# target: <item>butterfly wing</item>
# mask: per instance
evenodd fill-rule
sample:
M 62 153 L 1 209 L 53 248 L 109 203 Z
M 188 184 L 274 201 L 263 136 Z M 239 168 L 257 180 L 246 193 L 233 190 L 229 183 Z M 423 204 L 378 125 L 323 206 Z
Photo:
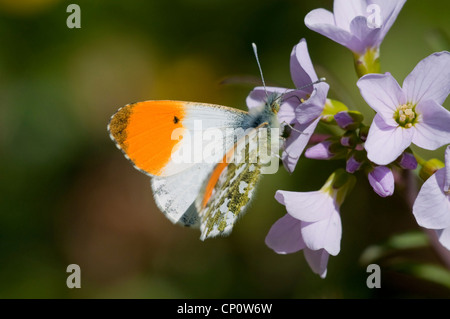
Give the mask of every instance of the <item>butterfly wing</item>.
M 202 155 L 197 150 L 193 150 L 193 139 L 199 132 L 214 128 L 222 132 L 221 136 L 213 141 L 201 140 L 201 147 L 208 145 L 211 148 L 226 150 L 235 142 L 229 138 L 229 134 L 235 134 L 232 129 L 240 128 L 248 113 L 237 109 L 211 104 L 176 101 L 146 101 L 126 105 L 117 111 L 111 118 L 108 129 L 111 138 L 116 145 L 133 164 L 137 169 L 150 176 L 171 176 L 190 168 L 203 160 Z M 225 151 L 210 156 L 207 160 L 210 163 L 220 161 Z M 186 157 L 187 151 L 191 151 L 191 156 Z
M 170 221 L 184 226 L 195 227 L 199 226 L 198 212 L 194 204 L 194 202 L 198 195 L 205 180 L 213 169 L 215 164 L 205 163 L 200 163 L 195 165 L 191 168 L 174 175 L 166 177 L 152 177 L 151 184 L 155 201 L 158 207 L 166 216 Z
M 238 218 L 243 215 L 252 197 L 256 185 L 261 175 L 261 165 L 260 158 L 257 153 L 259 148 L 268 146 L 261 144 L 261 140 L 258 140 L 258 133 L 260 129 L 267 128 L 268 124 L 264 123 L 258 127 L 250 130 L 248 134 L 240 139 L 226 154 L 222 163 L 217 164 L 202 188 L 202 191 L 196 201 L 196 207 L 199 212 L 201 236 L 200 240 L 221 235 L 227 235 L 231 232 L 234 225 Z
M 198 212 L 194 203 L 205 180 L 213 169 L 215 164 L 234 143 L 234 139 L 242 137 L 244 132 L 236 129 L 241 127 L 248 113 L 232 108 L 211 104 L 175 101 L 146 101 L 127 105 L 118 110 L 111 118 L 108 128 L 110 136 L 117 146 L 138 170 L 152 177 L 151 184 L 156 204 L 170 221 L 186 226 L 199 226 Z M 202 150 L 208 147 L 219 151 L 213 156 L 207 158 L 208 162 L 203 162 L 204 158 L 196 156 L 192 139 L 184 137 L 206 132 L 212 128 L 221 133 L 212 140 L 207 138 L 202 141 Z M 177 162 L 173 160 L 182 151 L 193 153 L 192 161 Z M 174 133 L 178 130 L 185 134 L 180 140 Z

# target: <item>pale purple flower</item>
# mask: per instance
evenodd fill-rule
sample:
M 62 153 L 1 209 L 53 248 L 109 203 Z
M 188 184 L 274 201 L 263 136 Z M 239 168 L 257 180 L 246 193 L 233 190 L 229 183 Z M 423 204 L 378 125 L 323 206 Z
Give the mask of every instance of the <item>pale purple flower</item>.
M 391 196 L 394 192 L 395 184 L 394 180 L 394 176 L 391 169 L 385 166 L 377 166 L 368 174 L 368 178 L 369 182 L 373 189 L 379 196 L 384 197 Z
M 401 88 L 395 79 L 389 73 L 383 74 L 369 74 L 362 77 L 357 84 L 364 99 L 377 113 L 373 119 L 365 145 L 368 158 L 373 162 L 380 165 L 386 165 L 398 158 L 411 143 L 428 150 L 434 150 L 450 142 L 450 112 L 444 108 L 442 104 L 450 92 L 450 52 L 444 51 L 439 53 L 435 53 L 422 60 L 405 79 Z
M 332 174 L 324 185 L 319 191 L 303 192 L 277 191 L 275 197 L 277 201 L 286 207 L 287 214 L 276 222 L 271 228 L 265 240 L 266 244 L 278 254 L 288 254 L 303 250 L 307 261 L 313 271 L 323 278 L 326 276 L 329 255 L 335 256 L 339 253 L 342 233 L 342 227 L 339 209 L 346 195 L 353 187 L 356 179 L 341 169 Z M 335 182 L 339 180 L 339 188 L 334 187 Z
M 423 227 L 436 230 L 440 243 L 450 251 L 450 146 L 448 146 L 445 152 L 445 167 L 440 169 L 427 179 L 420 190 L 413 206 L 413 213 L 418 224 Z
M 265 241 L 268 246 L 276 252 L 280 254 L 287 254 L 303 250 L 307 261 L 314 273 L 319 274 L 323 279 L 326 275 L 329 254 L 336 256 L 340 250 L 340 243 L 342 232 L 339 208 L 334 199 L 328 194 L 322 191 L 301 193 L 299 192 L 277 191 L 275 197 L 278 202 L 286 206 L 288 213 L 274 224 L 271 228 L 267 236 Z
M 278 118 L 282 127 L 287 124 L 294 128 L 285 142 L 282 158 L 285 167 L 290 173 L 294 170 L 298 160 L 302 153 L 317 125 L 324 107 L 329 87 L 327 83 L 322 82 L 312 85 L 318 78 L 314 70 L 308 51 L 306 42 L 303 38 L 293 49 L 291 54 L 290 63 L 291 77 L 296 87 L 301 89 L 289 89 L 274 87 L 266 87 L 267 93 L 264 87 L 256 87 L 249 95 L 246 100 L 248 108 L 260 107 L 265 101 L 268 94 L 274 93 L 282 95 L 280 109 L 278 113 Z
M 305 23 L 308 28 L 319 33 L 344 46 L 358 54 L 363 54 L 367 49 L 378 48 L 397 17 L 406 0 L 334 0 L 333 13 L 324 9 L 316 9 L 307 14 L 305 18 Z

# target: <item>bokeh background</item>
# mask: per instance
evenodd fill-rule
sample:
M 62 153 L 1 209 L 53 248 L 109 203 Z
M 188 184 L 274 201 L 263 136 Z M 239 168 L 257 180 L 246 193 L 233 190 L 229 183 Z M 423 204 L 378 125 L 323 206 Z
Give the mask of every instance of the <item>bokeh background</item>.
M 266 79 L 269 84 L 291 87 L 289 56 L 293 46 L 305 36 L 319 76 L 326 76 L 331 86 L 329 96 L 365 113 L 368 124 L 373 115 L 358 93 L 351 52 L 306 28 L 302 19 L 310 10 L 320 7 L 332 9 L 332 0 L 268 0 L 76 1 L 81 8 L 81 29 L 68 29 L 66 25 L 68 0 L 0 0 L 0 298 L 422 298 L 450 298 L 450 276 L 445 263 L 415 223 L 404 189 L 421 185 L 415 177 L 400 178 L 394 196 L 382 200 L 372 191 L 364 175 L 359 172 L 357 186 L 341 208 L 343 235 L 340 255 L 330 258 L 327 279 L 321 279 L 310 270 L 302 253 L 278 255 L 265 246 L 264 239 L 271 225 L 286 212 L 274 199 L 275 190 L 310 191 L 318 189 L 335 168 L 343 166 L 343 162 L 301 159 L 294 174 L 290 175 L 282 169 L 275 175 L 264 176 L 251 206 L 229 237 L 200 241 L 198 231 L 172 225 L 154 205 L 148 178 L 133 168 L 110 140 L 106 128 L 110 116 L 120 107 L 131 102 L 152 99 L 174 99 L 214 103 L 245 109 L 246 94 L 259 82 L 259 74 L 251 46 L 256 41 Z M 450 2 L 446 0 L 408 0 L 381 47 L 382 72 L 389 71 L 401 82 L 419 61 L 433 52 L 449 49 Z M 367 263 L 377 262 L 382 268 L 382 289 L 367 289 Z M 66 268 L 70 263 L 81 266 L 81 289 L 68 289 Z M 444 159 L 442 149 L 435 152 L 421 152 L 423 156 Z

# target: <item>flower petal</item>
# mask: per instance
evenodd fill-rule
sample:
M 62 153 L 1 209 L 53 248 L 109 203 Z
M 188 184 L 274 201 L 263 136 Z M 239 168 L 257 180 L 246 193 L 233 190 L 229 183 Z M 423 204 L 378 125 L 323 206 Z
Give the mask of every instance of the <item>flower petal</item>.
M 331 140 L 326 140 L 324 141 L 316 144 L 305 151 L 305 156 L 306 158 L 322 160 L 326 160 L 331 159 L 334 155 L 329 149 L 332 144 Z
M 340 243 L 342 235 L 342 229 L 341 220 L 339 212 L 335 210 L 330 217 L 319 221 L 310 223 L 301 221 L 301 230 L 302 236 L 307 248 L 314 250 L 325 249 L 330 254 L 336 256 L 340 250 Z
M 299 123 L 302 124 L 308 123 L 314 120 L 321 115 L 324 109 L 329 88 L 328 84 L 324 82 L 321 82 L 314 85 L 314 89 L 310 97 L 305 101 L 298 106 L 295 110 L 296 118 Z
M 444 191 L 448 193 L 450 189 L 450 147 L 449 145 L 446 149 L 445 154 L 445 176 L 444 187 Z
M 296 110 L 303 104 L 301 101 L 302 99 L 306 99 L 308 93 L 302 90 L 291 90 L 283 95 L 279 111 L 277 115 L 279 123 L 286 123 L 291 124 L 295 122 L 296 116 Z
M 325 278 L 327 273 L 327 267 L 329 256 L 329 254 L 323 249 L 316 251 L 315 251 L 309 249 L 305 249 L 304 252 L 305 258 L 313 272 L 317 274 L 322 278 Z
M 378 42 L 376 43 L 377 47 L 383 40 L 389 30 L 392 26 L 401 10 L 406 1 L 407 0 L 373 0 L 372 3 L 380 5 L 380 12 L 382 20 L 381 33 L 380 31 Z
M 362 54 L 369 48 L 376 47 L 376 43 L 378 43 L 379 36 L 381 32 L 381 28 L 369 28 L 367 19 L 363 16 L 358 16 L 351 21 L 350 26 L 350 32 L 353 37 L 354 49 L 352 51 Z
M 276 93 L 281 95 L 290 92 L 294 90 L 290 89 L 275 87 L 267 87 L 265 88 L 261 86 L 259 87 L 255 87 L 249 94 L 246 99 L 246 103 L 249 109 L 252 108 L 262 107 L 265 103 L 267 99 L 267 95 L 268 96 L 272 93 Z M 298 105 L 299 103 L 297 98 L 297 101 L 292 101 L 292 104 Z M 291 103 L 290 100 L 289 103 Z
M 294 47 L 291 54 L 290 63 L 290 70 L 293 82 L 296 88 L 302 88 L 318 80 L 318 79 L 308 52 L 307 44 L 305 39 L 301 39 L 299 43 Z M 310 93 L 311 93 L 313 89 L 312 86 L 304 89 Z
M 404 93 L 397 82 L 389 72 L 384 74 L 369 74 L 364 76 L 358 80 L 357 85 L 359 87 L 361 94 L 369 106 L 377 112 L 391 126 L 397 125 L 393 117 L 398 106 L 406 103 L 406 97 Z
M 326 193 L 321 191 L 305 192 L 295 192 L 278 190 L 275 195 L 275 199 L 281 204 L 285 205 L 288 213 L 293 217 L 299 220 L 309 222 L 314 222 L 329 218 L 336 210 L 333 198 Z
M 432 54 L 419 62 L 412 72 L 405 78 L 403 85 L 404 92 L 406 93 L 408 102 L 416 104 L 423 100 L 433 100 L 440 104 L 444 102 L 450 92 L 450 53 L 446 51 Z
M 305 17 L 304 21 L 306 26 L 310 29 L 321 34 L 342 45 L 352 50 L 353 46 L 352 41 L 352 36 L 349 31 L 350 30 L 345 30 L 335 25 L 334 17 L 332 13 L 324 9 L 315 9 L 308 13 Z
M 356 0 L 334 0 L 333 11 L 336 23 L 337 26 L 345 30 L 350 31 L 350 25 L 353 19 L 358 16 L 366 16 L 366 8 L 367 6 L 366 1 Z
M 267 87 L 267 94 L 264 87 L 255 87 L 250 93 L 247 97 L 246 103 L 249 109 L 258 108 L 262 107 L 265 103 L 269 94 L 276 93 L 282 95 L 280 109 L 277 115 L 278 119 L 280 123 L 286 123 L 290 124 L 294 122 L 296 115 L 295 110 L 302 104 L 301 99 L 306 99 L 308 93 L 302 90 L 297 90 L 274 87 Z
M 399 126 L 395 127 L 386 124 L 383 118 L 378 114 L 376 114 L 370 128 L 368 136 L 364 146 L 367 152 L 368 158 L 373 162 L 379 165 L 386 165 L 398 158 L 402 153 L 411 143 L 413 135 L 415 131 L 414 127 L 412 128 L 406 129 Z
M 413 206 L 413 213 L 418 224 L 423 227 L 431 229 L 441 229 L 450 227 L 450 196 L 445 194 L 443 189 L 444 187 L 445 169 L 440 169 L 438 171 L 425 181 L 421 188 Z
M 305 124 L 301 125 L 299 123 L 295 123 L 294 126 L 295 130 L 292 130 L 290 136 L 286 141 L 284 146 L 284 150 L 282 154 L 282 160 L 285 167 L 288 172 L 293 172 L 300 157 L 309 140 L 314 132 L 320 119 L 321 118 L 317 118 L 316 120 L 310 123 Z
M 450 112 L 433 100 L 427 100 L 425 101 L 421 101 L 416 107 L 416 111 L 419 115 L 418 123 L 415 126 L 416 131 L 413 137 L 412 142 L 419 147 L 430 150 L 434 150 L 446 144 L 450 144 Z
M 301 222 L 288 214 L 287 214 L 281 218 L 274 223 L 268 233 L 265 239 L 265 242 L 268 247 L 272 249 L 279 254 L 286 254 L 293 253 L 305 248 L 304 242 L 301 236 Z
M 447 249 L 450 250 L 450 227 L 447 227 L 447 228 L 439 230 L 436 230 L 439 242 Z

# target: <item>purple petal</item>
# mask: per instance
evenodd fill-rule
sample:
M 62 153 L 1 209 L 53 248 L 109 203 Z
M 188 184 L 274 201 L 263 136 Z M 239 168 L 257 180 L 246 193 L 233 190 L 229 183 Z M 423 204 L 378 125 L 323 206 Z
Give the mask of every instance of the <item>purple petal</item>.
M 351 21 L 350 28 L 350 32 L 353 37 L 352 42 L 354 47 L 351 51 L 363 54 L 366 50 L 368 48 L 376 47 L 376 43 L 380 42 L 378 41 L 381 30 L 380 28 L 371 28 L 368 26 L 368 22 L 366 18 L 362 16 L 358 16 Z
M 332 158 L 334 154 L 330 152 L 329 148 L 332 143 L 331 141 L 327 140 L 322 142 L 321 142 L 309 148 L 305 151 L 305 157 L 312 159 L 325 160 Z
M 445 154 L 445 176 L 444 187 L 444 191 L 447 193 L 449 193 L 450 187 L 450 147 L 449 145 L 446 149 Z
M 393 118 L 394 114 L 397 109 L 397 107 L 406 103 L 406 97 L 404 93 L 397 82 L 389 72 L 384 74 L 369 74 L 364 76 L 358 80 L 357 85 L 359 87 L 361 94 L 369 106 L 377 112 L 385 121 L 387 123 L 392 126 L 396 126 L 397 124 Z
M 323 111 L 325 105 L 329 87 L 328 83 L 322 82 L 321 83 L 315 84 L 311 96 L 305 101 L 298 106 L 295 110 L 296 118 L 299 123 L 302 124 L 308 123 L 318 118 Z
M 394 181 L 394 177 L 392 171 L 388 167 L 384 166 L 377 166 L 373 171 L 369 173 L 368 178 L 370 184 L 374 190 L 379 196 L 384 197 L 391 196 L 394 192 L 395 185 Z
M 286 141 L 284 146 L 284 150 L 282 154 L 282 160 L 284 165 L 288 172 L 293 172 L 300 157 L 302 153 L 313 133 L 320 119 L 321 118 L 317 118 L 316 120 L 310 123 L 305 124 L 301 125 L 296 123 L 294 127 L 296 129 L 291 131 L 291 135 L 289 137 Z
M 450 227 L 447 227 L 447 228 L 439 230 L 436 230 L 439 242 L 447 249 L 450 250 Z
M 327 267 L 329 256 L 329 254 L 323 249 L 316 251 L 315 251 L 309 249 L 305 249 L 304 252 L 305 258 L 313 272 L 317 274 L 322 278 L 325 278 L 327 273 Z
M 295 122 L 296 112 L 302 104 L 301 99 L 306 99 L 308 93 L 302 90 L 290 90 L 288 93 L 284 94 L 282 100 L 279 111 L 277 115 L 279 123 L 286 123 L 291 124 Z
M 334 118 L 339 127 L 343 128 L 341 129 L 345 129 L 350 125 L 354 123 L 354 121 L 352 117 L 351 117 L 347 111 L 343 111 L 336 113 L 334 116 Z
M 416 104 L 424 100 L 433 100 L 438 104 L 442 104 L 445 100 L 450 92 L 450 53 L 446 51 L 435 53 L 420 61 L 414 69 L 405 79 L 403 84 L 403 88 L 407 96 L 407 101 Z
M 307 14 L 304 20 L 306 26 L 310 29 L 321 34 L 342 45 L 352 50 L 354 46 L 352 42 L 352 36 L 349 30 L 343 29 L 335 25 L 334 17 L 332 13 L 324 9 L 315 9 Z
M 367 6 L 366 1 L 356 0 L 334 0 L 333 11 L 336 23 L 336 25 L 345 30 L 350 31 L 350 25 L 353 19 L 358 16 L 366 16 L 366 8 Z
M 246 99 L 246 103 L 249 109 L 254 108 L 260 107 L 264 105 L 267 99 L 267 96 L 271 94 L 272 93 L 276 93 L 281 95 L 290 92 L 294 90 L 290 89 L 275 87 L 266 87 L 266 90 L 265 88 L 260 86 L 261 87 L 255 87 L 249 94 Z M 293 107 L 295 104 L 295 106 L 299 104 L 298 99 L 296 100 L 298 101 L 288 101 L 288 103 L 292 103 Z
M 290 63 L 290 70 L 293 82 L 297 88 L 301 88 L 306 86 L 318 80 L 318 79 L 308 52 L 306 40 L 302 38 L 299 43 L 294 47 L 291 54 Z M 310 93 L 311 93 L 313 89 L 312 86 L 304 89 Z
M 422 148 L 430 150 L 434 150 L 446 144 L 450 143 L 450 112 L 432 100 L 428 100 L 426 101 L 421 101 L 416 107 L 416 112 L 419 116 L 418 123 L 414 126 L 416 130 L 412 140 L 414 144 Z
M 386 124 L 383 118 L 378 114 L 376 114 L 370 128 L 368 136 L 364 146 L 367 152 L 368 158 L 373 162 L 379 165 L 387 165 L 399 157 L 407 147 L 409 147 L 411 143 L 413 135 L 415 131 L 414 127 L 406 129 L 399 126 L 395 127 Z
M 382 19 L 382 23 L 381 30 L 378 41 L 376 44 L 377 47 L 381 43 L 389 30 L 395 21 L 402 8 L 406 1 L 407 0 L 373 0 L 372 3 L 380 5 L 380 12 Z
M 281 204 L 285 205 L 287 212 L 293 217 L 299 220 L 309 222 L 316 222 L 324 219 L 328 219 L 336 210 L 333 198 L 327 194 L 321 191 L 307 192 L 298 192 L 282 191 L 280 190 L 276 192 L 275 199 Z
M 304 242 L 307 248 L 314 250 L 324 249 L 330 254 L 335 256 L 339 253 L 340 249 L 340 243 L 342 235 L 342 230 L 341 219 L 338 211 L 334 209 L 334 211 L 330 217 L 316 222 L 310 223 L 302 221 L 301 226 L 301 231 Z
M 293 253 L 305 248 L 304 242 L 301 236 L 301 222 L 287 214 L 281 218 L 274 223 L 268 233 L 265 239 L 265 242 L 268 247 L 272 249 L 279 254 L 286 254 Z
M 431 229 L 441 229 L 450 227 L 450 196 L 444 193 L 444 189 L 445 169 L 440 169 L 438 171 L 425 181 L 421 188 L 413 206 L 413 213 L 418 224 L 423 227 Z

